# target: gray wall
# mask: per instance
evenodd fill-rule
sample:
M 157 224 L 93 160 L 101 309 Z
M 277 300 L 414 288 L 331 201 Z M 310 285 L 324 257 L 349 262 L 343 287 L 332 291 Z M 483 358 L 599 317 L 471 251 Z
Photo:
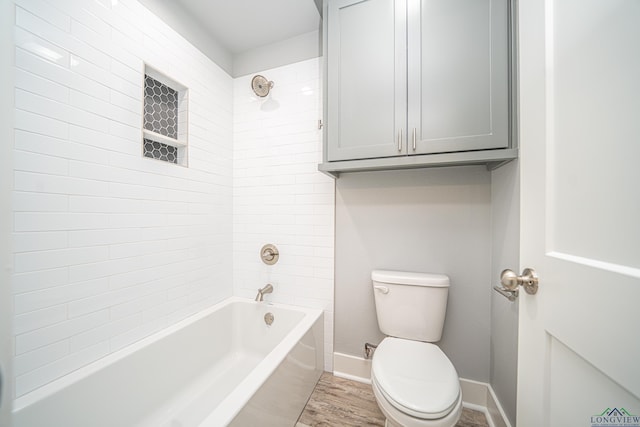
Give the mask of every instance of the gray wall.
M 466 167 L 343 174 L 336 182 L 335 331 L 335 351 L 361 357 L 364 342 L 378 343 L 384 336 L 378 330 L 369 272 L 374 269 L 392 269 L 412 271 L 445 273 L 452 278 L 443 337 L 439 344 L 456 367 L 461 377 L 485 382 L 489 382 L 490 309 L 491 193 L 490 173 L 483 167 Z
M 233 60 L 233 77 L 243 76 L 255 72 L 274 68 L 322 56 L 322 40 L 320 30 L 311 32 L 279 42 L 257 48 L 241 53 L 234 55 Z
M 507 268 L 516 271 L 519 267 L 520 219 L 519 200 L 520 194 L 518 161 L 516 160 L 492 172 L 492 265 L 491 272 L 493 284 L 498 284 L 500 272 Z M 491 303 L 491 338 L 490 383 L 511 424 L 515 426 L 516 410 L 517 362 L 518 320 L 518 301 L 512 303 L 496 292 L 492 292 Z
M 13 187 L 13 164 L 14 84 L 14 46 L 13 37 L 15 12 L 13 1 L 2 1 L 0 5 L 0 77 L 0 91 L 1 95 L 0 100 L 0 142 L 0 283 L 0 373 L 2 377 L 2 384 L 0 388 L 0 426 L 10 426 L 12 394 L 13 388 L 11 370 L 13 350 L 11 281 L 11 267 L 13 263 L 11 245 L 11 239 L 13 227 L 13 215 L 11 203 L 11 191 Z

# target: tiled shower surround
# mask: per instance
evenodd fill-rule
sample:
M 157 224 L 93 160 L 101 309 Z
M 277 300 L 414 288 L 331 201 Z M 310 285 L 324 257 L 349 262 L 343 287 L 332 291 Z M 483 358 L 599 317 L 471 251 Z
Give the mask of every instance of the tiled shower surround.
M 267 98 L 258 98 L 251 90 L 252 75 L 234 79 L 234 216 L 234 294 L 254 298 L 257 288 L 269 283 L 274 285 L 274 293 L 266 295 L 265 300 L 323 309 L 325 324 L 325 369 L 332 370 L 333 338 L 333 270 L 334 238 L 334 180 L 317 171 L 317 165 L 322 159 L 322 131 L 318 130 L 317 120 L 322 117 L 320 87 L 321 59 L 317 58 L 290 65 L 258 72 L 275 83 Z M 279 261 L 273 266 L 264 265 L 259 258 L 259 249 L 266 243 L 274 243 L 280 251 Z
M 136 1 L 16 0 L 16 102 L 14 219 L 14 266 L 15 396 L 22 395 L 232 295 L 232 201 L 233 79 Z M 145 63 L 180 81 L 190 89 L 189 169 L 142 157 L 143 89 Z
M 320 158 L 321 134 L 315 127 L 320 114 L 318 59 L 263 72 L 276 83 L 271 104 L 251 98 L 248 76 L 234 80 L 135 0 L 10 0 L 16 4 L 14 188 L 14 256 L 12 286 L 14 296 L 15 398 L 124 347 L 234 294 L 254 298 L 256 289 L 271 281 L 276 290 L 265 299 L 324 308 L 327 315 L 325 344 L 330 355 L 333 276 L 333 182 L 315 170 Z M 189 87 L 189 168 L 144 159 L 142 149 L 144 63 Z M 270 268 L 258 262 L 258 249 L 266 242 L 277 244 L 281 252 L 280 262 Z

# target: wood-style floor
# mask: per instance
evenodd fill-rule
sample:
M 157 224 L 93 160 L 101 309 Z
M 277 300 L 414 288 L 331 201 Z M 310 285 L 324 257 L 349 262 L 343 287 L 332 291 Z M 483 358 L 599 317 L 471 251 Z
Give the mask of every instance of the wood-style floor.
M 320 379 L 314 391 L 298 421 L 297 427 L 348 427 L 371 426 L 383 427 L 385 423 L 384 415 L 379 410 L 370 385 L 336 377 L 329 373 L 325 372 Z M 483 413 L 464 408 L 461 419 L 455 427 L 488 427 L 487 421 Z

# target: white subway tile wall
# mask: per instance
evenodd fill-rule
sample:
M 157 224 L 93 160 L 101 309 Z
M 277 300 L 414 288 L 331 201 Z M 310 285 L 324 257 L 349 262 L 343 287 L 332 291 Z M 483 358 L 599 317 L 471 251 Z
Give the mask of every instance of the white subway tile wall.
M 135 0 L 101 1 L 59 0 L 16 0 L 16 72 L 14 232 L 15 382 L 14 398 L 20 396 L 232 295 L 232 255 L 233 79 Z M 190 168 L 182 168 L 142 156 L 141 139 L 144 62 L 190 87 Z
M 258 289 L 270 282 L 274 287 L 273 293 L 265 296 L 265 300 L 323 309 L 325 316 L 325 370 L 332 371 L 333 328 L 334 180 L 317 171 L 317 165 L 322 159 L 322 134 L 317 122 L 322 116 L 320 75 L 322 59 L 316 58 L 285 66 L 260 72 L 275 84 L 268 98 L 259 98 L 252 92 L 250 84 L 253 75 L 234 79 L 234 188 L 233 192 L 234 262 L 234 294 L 253 299 Z M 267 243 L 273 243 L 279 248 L 280 260 L 273 266 L 263 264 L 259 256 L 260 248 Z

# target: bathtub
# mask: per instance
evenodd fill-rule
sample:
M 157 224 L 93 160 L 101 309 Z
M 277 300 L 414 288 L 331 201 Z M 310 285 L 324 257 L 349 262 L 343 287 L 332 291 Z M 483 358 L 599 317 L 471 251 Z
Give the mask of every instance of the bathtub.
M 322 372 L 323 366 L 323 311 L 276 304 L 260 303 L 238 298 L 231 298 L 215 306 L 17 399 L 14 403 L 14 427 L 54 426 L 67 427 L 145 427 L 294 426 Z M 265 313 L 273 313 L 273 323 L 269 327 L 264 320 Z

